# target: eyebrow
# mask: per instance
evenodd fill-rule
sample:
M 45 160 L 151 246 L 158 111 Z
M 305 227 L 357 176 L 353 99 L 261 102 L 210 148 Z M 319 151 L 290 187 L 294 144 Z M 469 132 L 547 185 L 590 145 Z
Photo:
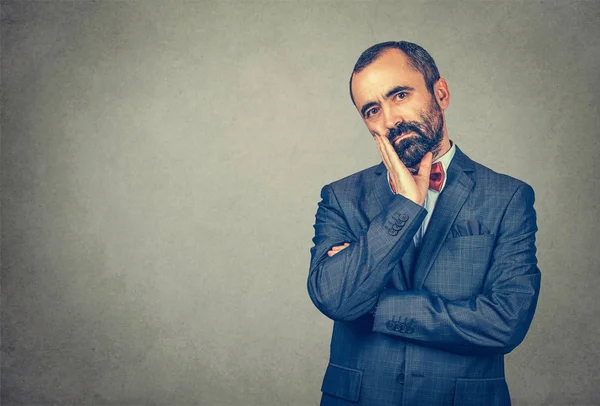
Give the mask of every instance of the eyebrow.
M 412 91 L 416 90 L 412 87 L 408 86 L 396 86 L 390 90 L 386 93 L 384 97 L 386 100 L 393 95 L 399 92 L 404 91 Z M 378 104 L 375 102 L 367 102 L 361 109 L 361 115 L 364 117 L 365 114 L 368 109 Z

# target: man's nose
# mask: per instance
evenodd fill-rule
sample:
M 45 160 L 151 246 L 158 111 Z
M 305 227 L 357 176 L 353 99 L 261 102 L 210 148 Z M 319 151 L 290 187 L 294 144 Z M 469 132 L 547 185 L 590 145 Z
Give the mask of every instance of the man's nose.
M 395 109 L 388 107 L 384 107 L 382 110 L 384 118 L 384 123 L 385 127 L 389 130 L 394 128 L 403 121 L 401 117 Z

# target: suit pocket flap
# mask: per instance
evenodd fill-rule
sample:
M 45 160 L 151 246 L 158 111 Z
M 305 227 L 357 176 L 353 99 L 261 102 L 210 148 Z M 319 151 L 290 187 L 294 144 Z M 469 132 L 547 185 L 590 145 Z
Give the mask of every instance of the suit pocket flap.
M 477 379 L 456 379 L 455 395 L 453 405 L 456 406 L 510 406 L 511 404 L 509 393 L 505 378 L 499 377 L 500 378 Z
M 360 390 L 362 379 L 362 371 L 348 368 L 330 363 L 327 368 L 322 386 L 321 391 L 329 395 L 335 396 L 350 401 L 357 402 L 359 398 Z

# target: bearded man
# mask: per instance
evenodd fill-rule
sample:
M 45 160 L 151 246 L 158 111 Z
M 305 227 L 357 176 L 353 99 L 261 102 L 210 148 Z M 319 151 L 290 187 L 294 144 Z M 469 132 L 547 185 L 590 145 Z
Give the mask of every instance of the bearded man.
M 322 189 L 317 211 L 307 290 L 315 306 L 325 315 L 334 320 L 329 362 L 323 379 L 321 405 L 426 406 L 441 405 L 498 406 L 511 405 L 504 372 L 504 356 L 522 342 L 533 318 L 539 293 L 541 276 L 537 266 L 535 236 L 537 230 L 533 189 L 523 182 L 495 172 L 471 160 L 449 139 L 444 115 L 450 101 L 449 84 L 440 76 L 433 58 L 418 45 L 402 41 L 377 44 L 366 50 L 358 59 L 350 79 L 350 93 L 353 102 L 373 137 L 382 159 L 382 163 L 327 185 Z

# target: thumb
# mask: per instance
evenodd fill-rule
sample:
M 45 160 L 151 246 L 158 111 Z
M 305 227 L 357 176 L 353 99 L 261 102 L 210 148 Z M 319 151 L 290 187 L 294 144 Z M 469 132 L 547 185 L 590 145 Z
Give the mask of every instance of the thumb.
M 429 186 L 429 179 L 431 170 L 432 162 L 432 152 L 427 152 L 420 162 L 418 173 L 414 176 L 415 182 L 422 193 L 426 193 Z
M 427 179 L 429 182 L 429 178 L 432 164 L 432 153 L 428 151 L 422 159 L 420 163 L 418 174 L 418 176 Z

